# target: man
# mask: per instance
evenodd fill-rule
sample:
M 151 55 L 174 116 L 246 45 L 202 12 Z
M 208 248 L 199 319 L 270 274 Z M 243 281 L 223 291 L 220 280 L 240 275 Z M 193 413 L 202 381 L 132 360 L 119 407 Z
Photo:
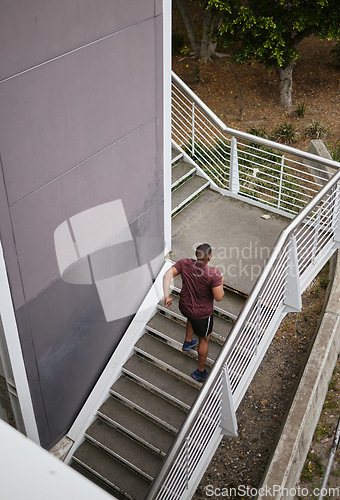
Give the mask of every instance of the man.
M 213 267 L 208 265 L 212 257 L 212 250 L 210 245 L 206 244 L 202 244 L 197 247 L 196 252 L 196 260 L 186 258 L 178 260 L 165 274 L 163 280 L 163 286 L 165 298 L 164 303 L 166 307 L 170 306 L 173 299 L 169 295 L 169 289 L 171 280 L 175 277 L 180 274 L 182 279 L 182 287 L 180 296 L 179 307 L 182 314 L 187 318 L 186 333 L 186 337 L 182 349 L 184 351 L 188 351 L 198 344 L 198 369 L 190 375 L 196 380 L 203 382 L 206 378 L 208 374 L 205 368 L 205 363 L 208 352 L 208 345 L 213 326 L 213 304 L 214 300 L 221 301 L 224 295 L 223 284 L 225 280 L 219 270 Z M 199 338 L 199 342 L 191 337 L 194 332 Z

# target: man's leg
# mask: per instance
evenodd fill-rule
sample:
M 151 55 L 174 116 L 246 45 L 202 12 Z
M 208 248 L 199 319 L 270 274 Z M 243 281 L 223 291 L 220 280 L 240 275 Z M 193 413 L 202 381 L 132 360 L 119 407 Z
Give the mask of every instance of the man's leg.
M 205 364 L 208 352 L 208 345 L 210 337 L 210 333 L 207 337 L 199 337 L 198 354 L 198 369 L 203 372 L 205 368 Z
M 186 336 L 185 340 L 189 342 L 191 342 L 193 333 L 193 328 L 191 323 L 188 319 L 187 321 L 186 326 Z
M 196 339 L 192 340 L 193 330 L 192 323 L 188 320 L 187 319 L 186 330 L 186 337 L 182 347 L 183 352 L 184 351 L 189 351 L 193 348 L 198 344 L 198 341 Z

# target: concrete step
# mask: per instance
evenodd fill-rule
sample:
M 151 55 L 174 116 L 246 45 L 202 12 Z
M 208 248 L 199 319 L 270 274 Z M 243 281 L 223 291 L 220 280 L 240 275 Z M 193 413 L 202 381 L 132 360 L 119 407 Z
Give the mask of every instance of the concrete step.
M 140 384 L 157 394 L 182 408 L 188 412 L 197 397 L 198 390 L 192 386 L 177 378 L 141 357 L 133 354 L 123 367 L 123 372 L 132 378 L 137 379 Z
M 130 408 L 117 399 L 109 397 L 99 409 L 97 413 L 100 418 L 103 419 L 111 425 L 121 430 L 145 446 L 164 457 L 173 442 L 174 435 L 153 422 L 144 416 Z
M 189 203 L 198 195 L 211 184 L 204 178 L 196 175 L 191 178 L 180 186 L 176 190 L 172 192 L 172 209 L 171 213 L 173 214 L 182 208 Z
M 96 476 L 89 471 L 91 470 L 86 469 L 75 461 L 73 461 L 68 465 L 73 469 L 90 481 L 95 484 L 102 489 L 110 494 L 118 500 L 126 500 L 126 496 L 121 494 L 108 483 L 103 480 L 101 480 L 99 476 Z
M 172 167 L 172 183 L 171 188 L 174 190 L 177 186 L 185 181 L 190 177 L 194 175 L 196 171 L 196 167 L 183 161 L 181 161 Z
M 73 456 L 73 460 L 100 479 L 107 483 L 115 490 L 119 492 L 129 499 L 134 500 L 143 500 L 145 497 L 150 485 L 149 481 L 122 464 L 122 463 L 107 453 L 88 441 L 84 441 L 76 451 Z
M 230 332 L 234 323 L 231 320 L 229 321 L 215 314 L 214 319 L 213 331 L 210 337 L 220 343 L 224 343 Z M 173 294 L 171 295 L 173 301 L 169 307 L 165 307 L 163 299 L 158 305 L 158 309 L 159 313 L 173 320 L 185 325 L 187 320 L 182 314 L 179 309 L 179 297 Z
M 186 418 L 186 412 L 178 407 L 161 398 L 123 375 L 115 383 L 110 389 L 110 393 L 121 401 L 160 426 L 169 431 L 176 434 Z
M 245 296 L 230 290 L 224 286 L 225 295 L 220 302 L 214 302 L 214 311 L 219 312 L 229 317 L 234 320 L 237 318 L 243 307 L 246 300 Z M 182 281 L 180 275 L 177 275 L 172 281 L 171 285 L 172 289 L 179 293 L 181 289 L 182 285 Z
M 171 157 L 171 163 L 174 164 L 178 161 L 183 157 L 183 154 L 178 150 L 174 148 L 172 148 Z
M 151 482 L 162 462 L 162 458 L 137 442 L 120 431 L 110 426 L 100 419 L 96 419 L 90 427 L 86 430 L 85 436 L 89 441 L 105 451 L 142 476 Z
M 146 324 L 146 330 L 151 333 L 156 335 L 157 337 L 161 337 L 167 344 L 183 354 L 182 349 L 183 343 L 185 339 L 185 327 L 183 324 L 170 320 L 162 314 L 157 314 Z M 221 345 L 215 341 L 214 335 L 209 342 L 209 349 L 206 363 L 208 366 L 212 366 L 221 349 Z M 197 348 L 197 346 L 184 354 L 198 360 Z M 195 335 L 193 338 L 198 339 Z
M 158 339 L 152 335 L 146 333 L 137 343 L 135 347 L 135 350 L 152 361 L 163 369 L 167 370 L 176 376 L 183 379 L 192 385 L 199 388 L 201 383 L 195 381 L 191 376 L 191 373 L 197 369 L 197 358 L 192 357 L 194 353 L 193 350 L 185 353 L 174 348 L 170 345 Z M 221 346 L 215 343 L 214 343 L 220 351 Z M 207 367 L 211 366 L 211 362 L 205 364 Z

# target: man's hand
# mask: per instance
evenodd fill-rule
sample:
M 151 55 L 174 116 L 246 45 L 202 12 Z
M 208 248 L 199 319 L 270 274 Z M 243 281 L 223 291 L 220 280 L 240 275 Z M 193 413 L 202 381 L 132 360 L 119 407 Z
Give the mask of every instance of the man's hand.
M 169 296 L 167 296 L 166 298 L 165 296 L 164 303 L 165 307 L 169 307 L 171 304 L 173 300 L 174 299 Z

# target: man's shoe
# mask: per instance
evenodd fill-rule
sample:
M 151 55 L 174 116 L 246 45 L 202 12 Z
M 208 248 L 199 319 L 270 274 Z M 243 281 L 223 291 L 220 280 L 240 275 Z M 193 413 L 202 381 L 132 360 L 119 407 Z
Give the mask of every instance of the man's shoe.
M 188 351 L 195 347 L 198 343 L 199 342 L 195 339 L 194 339 L 189 342 L 190 341 L 184 341 L 182 348 L 183 351 Z
M 191 374 L 192 378 L 193 378 L 198 381 L 201 382 L 205 381 L 208 375 L 207 371 L 204 368 L 204 371 L 200 371 L 198 368 L 196 371 Z

